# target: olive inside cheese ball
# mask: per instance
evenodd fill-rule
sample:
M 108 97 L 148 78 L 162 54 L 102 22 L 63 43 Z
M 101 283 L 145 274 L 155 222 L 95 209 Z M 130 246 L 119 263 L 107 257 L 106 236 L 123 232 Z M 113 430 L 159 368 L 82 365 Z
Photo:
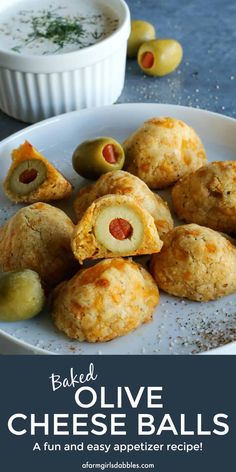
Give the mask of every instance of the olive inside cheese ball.
M 27 195 L 36 189 L 46 180 L 47 176 L 47 169 L 43 161 L 36 159 L 26 159 L 18 164 L 12 171 L 11 175 L 9 179 L 9 185 L 13 193 L 19 196 Z
M 164 76 L 174 71 L 179 65 L 181 61 L 183 56 L 183 52 L 182 47 L 178 41 L 171 39 L 157 39 L 152 41 L 144 42 L 140 47 L 138 53 L 138 63 L 142 70 L 147 74 L 153 76 Z
M 72 157 L 72 163 L 75 171 L 81 176 L 93 180 L 97 179 L 101 175 L 107 172 L 121 169 L 123 166 L 125 157 L 122 146 L 114 139 L 110 137 L 101 137 L 91 140 L 85 141 L 78 146 L 75 150 Z
M 209 164 L 196 171 L 186 175 L 176 183 L 172 191 L 172 198 L 175 210 L 178 216 L 183 219 L 188 223 L 193 222 L 226 233 L 236 233 L 236 161 L 217 161 Z
M 87 209 L 96 199 L 105 195 L 112 194 L 130 196 L 153 216 L 160 237 L 161 237 L 173 228 L 173 222 L 168 205 L 159 195 L 153 193 L 141 179 L 127 172 L 121 170 L 114 172 L 109 172 L 103 175 L 92 185 L 90 185 L 79 190 L 74 202 L 74 210 L 79 221 Z
M 55 289 L 53 298 L 52 311 L 53 320 L 58 329 L 66 333 L 68 337 L 81 341 L 96 342 L 105 342 L 126 334 L 135 329 L 142 324 L 151 320 L 154 309 L 159 302 L 159 295 L 157 286 L 151 276 L 142 266 L 131 261 L 120 258 L 103 260 L 92 267 L 79 271 L 71 280 L 64 282 Z
M 152 255 L 151 266 L 151 272 L 159 287 L 168 293 L 177 296 L 199 301 L 206 301 L 213 300 L 236 291 L 236 249 L 229 239 L 214 230 L 194 224 L 190 224 L 177 227 L 167 234 L 163 247 L 159 255 Z
M 0 320 L 5 321 L 19 321 L 31 318 L 39 314 L 43 307 L 45 302 L 45 297 L 39 276 L 36 272 L 28 269 L 24 269 L 26 270 L 0 273 Z
M 40 153 L 27 141 L 12 151 L 12 163 L 9 169 L 3 185 L 4 191 L 9 199 L 16 203 L 23 203 L 46 202 L 67 198 L 71 195 L 73 188 L 69 181 Z
M 49 289 L 73 274 L 77 265 L 71 250 L 71 237 L 74 229 L 74 225 L 68 216 L 61 210 L 45 203 L 36 203 L 21 209 L 13 216 L 8 220 L 4 226 L 0 228 L 0 271 L 8 272 L 13 270 L 30 269 L 36 271 L 39 275 L 46 288 Z
M 152 118 L 145 122 L 142 126 L 126 139 L 123 145 L 126 157 L 124 169 L 140 178 L 152 189 L 161 189 L 169 186 L 173 184 L 181 177 L 185 174 L 195 170 L 202 166 L 206 163 L 206 154 L 202 143 L 198 135 L 192 128 L 182 121 L 168 117 Z
M 128 57 L 133 58 L 137 56 L 138 50 L 142 43 L 146 41 L 153 40 L 156 36 L 155 29 L 153 25 L 148 22 L 141 20 L 132 20 L 131 23 L 131 32 L 128 41 L 127 53 Z
M 107 258 L 119 256 L 129 256 L 155 253 L 160 251 L 162 244 L 152 216 L 131 197 L 120 195 L 108 195 L 99 198 L 92 203 L 86 211 L 82 218 L 76 226 L 72 236 L 72 248 L 75 258 L 81 263 L 87 259 L 94 259 Z

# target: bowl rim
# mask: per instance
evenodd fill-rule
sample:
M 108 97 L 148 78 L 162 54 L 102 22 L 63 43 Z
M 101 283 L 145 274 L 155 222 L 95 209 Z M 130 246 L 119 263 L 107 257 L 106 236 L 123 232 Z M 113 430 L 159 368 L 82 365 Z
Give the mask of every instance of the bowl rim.
M 131 27 L 130 16 L 130 10 L 125 0 L 109 0 L 109 7 L 115 9 L 120 22 L 117 29 L 108 36 L 100 41 L 90 46 L 67 53 L 40 55 L 20 54 L 14 51 L 0 47 L 0 63 L 1 67 L 22 72 L 43 73 L 63 72 L 83 68 L 101 61 L 116 51 L 120 49 L 122 42 L 127 42 Z M 100 3 L 104 3 L 104 0 L 100 0 Z M 13 1 L 15 5 L 18 0 Z M 98 0 L 92 0 L 94 3 Z

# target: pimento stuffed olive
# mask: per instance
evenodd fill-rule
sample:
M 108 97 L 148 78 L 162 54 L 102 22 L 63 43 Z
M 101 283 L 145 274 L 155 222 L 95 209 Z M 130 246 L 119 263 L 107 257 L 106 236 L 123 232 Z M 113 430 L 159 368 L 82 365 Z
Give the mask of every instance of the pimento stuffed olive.
M 110 137 L 101 137 L 91 140 L 85 141 L 76 148 L 73 154 L 72 161 L 74 169 L 80 176 L 93 180 L 95 180 L 103 174 L 110 171 L 123 169 L 125 156 L 122 146 L 114 139 Z
M 147 74 L 153 76 L 164 76 L 174 71 L 178 67 L 181 62 L 183 55 L 183 51 L 182 47 L 179 42 L 171 39 L 158 39 L 143 43 L 139 49 L 138 54 L 138 63 L 142 70 Z
M 8 272 L 0 274 L 0 320 L 5 321 L 19 321 L 31 318 L 37 315 L 43 308 L 45 301 L 45 297 L 39 275 L 35 272 L 28 269 L 23 269 L 25 270 Z
M 129 37 L 128 42 L 127 54 L 129 58 L 133 58 L 137 56 L 138 50 L 142 43 L 146 42 L 147 41 L 155 39 L 156 35 L 154 26 L 151 24 L 145 21 L 139 20 L 132 20 L 131 23 L 131 32 Z

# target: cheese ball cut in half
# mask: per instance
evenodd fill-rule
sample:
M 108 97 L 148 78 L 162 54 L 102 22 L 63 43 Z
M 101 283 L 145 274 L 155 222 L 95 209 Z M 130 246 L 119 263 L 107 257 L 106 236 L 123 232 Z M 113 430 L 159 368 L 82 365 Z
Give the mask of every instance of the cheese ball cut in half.
M 159 295 L 157 286 L 151 276 L 142 266 L 131 261 L 120 258 L 104 260 L 89 268 L 79 271 L 71 280 L 61 283 L 54 291 L 52 309 L 52 314 L 55 325 L 69 337 L 80 341 L 97 342 L 105 342 L 126 334 L 135 329 L 142 324 L 151 320 L 154 309 L 159 302 Z
M 126 140 L 123 144 L 126 157 L 124 169 L 140 178 L 152 189 L 161 189 L 169 186 L 173 184 L 181 177 L 185 174 L 195 170 L 202 166 L 206 163 L 206 154 L 200 138 L 192 128 L 182 121 L 168 117 L 152 118 L 147 121 L 137 130 L 130 136 Z
M 44 283 L 45 287 L 49 289 L 74 273 L 77 266 L 71 250 L 71 237 L 74 229 L 74 225 L 70 219 L 63 211 L 45 203 L 36 203 L 21 209 L 0 228 L 0 271 L 6 272 L 24 269 L 31 269 L 38 273 Z
M 159 252 L 162 246 L 162 242 L 159 237 L 153 218 L 145 209 L 138 205 L 134 199 L 130 197 L 119 195 L 107 195 L 94 201 L 86 211 L 82 218 L 76 226 L 72 238 L 72 250 L 77 260 L 81 263 L 87 259 L 96 259 L 120 256 L 128 256 L 154 253 Z
M 219 231 L 227 233 L 236 233 L 236 161 L 217 161 L 209 164 L 196 171 L 185 176 L 177 182 L 172 191 L 172 198 L 175 210 L 179 217 L 189 223 L 195 223 L 206 226 Z
M 173 228 L 173 222 L 168 205 L 160 196 L 150 191 L 147 185 L 139 178 L 127 172 L 120 170 L 121 171 L 109 172 L 100 177 L 95 184 L 80 189 L 74 201 L 74 210 L 79 221 L 87 209 L 97 198 L 110 194 L 123 195 L 133 197 L 137 203 L 150 213 L 153 217 L 160 237 Z
M 161 253 L 157 255 L 152 255 L 151 266 L 151 272 L 159 287 L 168 293 L 177 296 L 187 298 L 191 300 L 202 301 L 214 300 L 220 297 L 227 295 L 236 291 L 236 248 L 230 241 L 230 240 L 214 230 L 194 224 L 190 224 L 177 227 L 167 234 Z
M 70 196 L 73 190 L 72 186 L 58 170 L 27 141 L 12 152 L 12 163 L 4 182 L 4 191 L 9 199 L 16 203 L 24 203 L 45 202 L 64 199 Z

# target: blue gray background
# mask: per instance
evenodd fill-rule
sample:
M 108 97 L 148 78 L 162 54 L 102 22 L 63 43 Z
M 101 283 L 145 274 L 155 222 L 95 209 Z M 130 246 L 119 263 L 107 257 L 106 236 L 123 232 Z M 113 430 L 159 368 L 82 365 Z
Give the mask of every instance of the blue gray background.
M 236 115 L 236 0 L 127 0 L 133 19 L 143 19 L 151 22 L 155 25 L 158 37 L 174 38 L 181 42 L 184 50 L 184 57 L 181 65 L 174 73 L 162 78 L 154 78 L 144 75 L 134 60 L 128 60 L 125 85 L 123 92 L 117 103 L 134 102 L 154 102 L 175 104 L 202 108 L 235 117 Z M 0 112 L 0 140 L 27 125 L 8 117 Z

